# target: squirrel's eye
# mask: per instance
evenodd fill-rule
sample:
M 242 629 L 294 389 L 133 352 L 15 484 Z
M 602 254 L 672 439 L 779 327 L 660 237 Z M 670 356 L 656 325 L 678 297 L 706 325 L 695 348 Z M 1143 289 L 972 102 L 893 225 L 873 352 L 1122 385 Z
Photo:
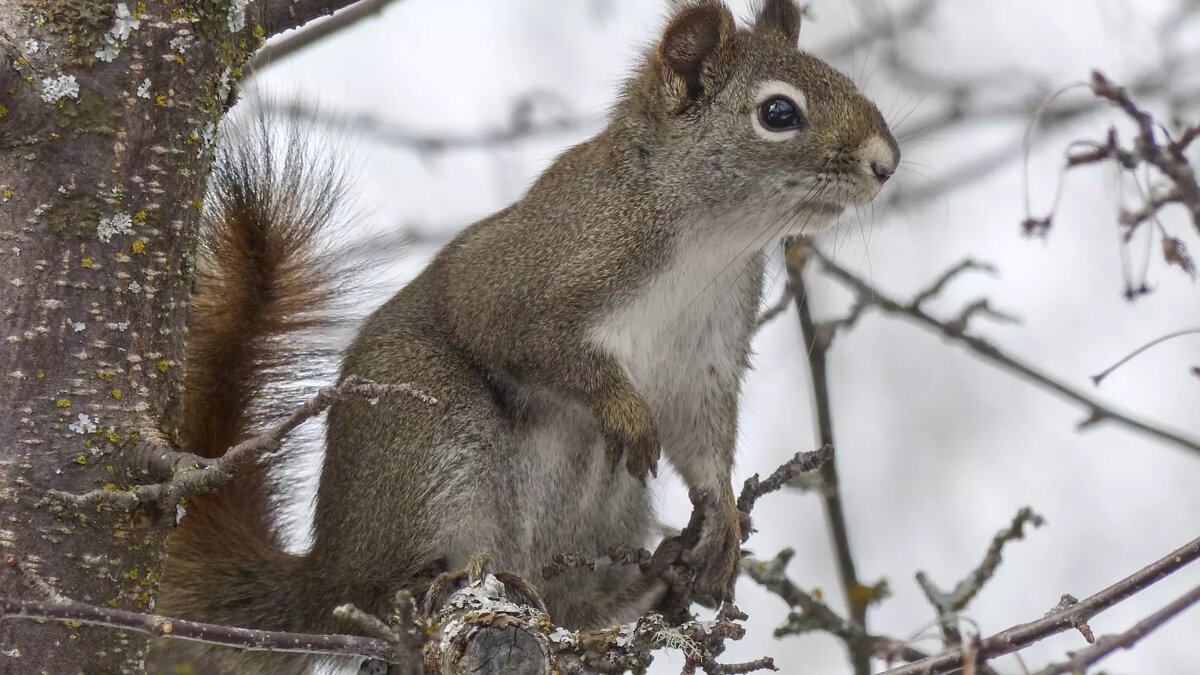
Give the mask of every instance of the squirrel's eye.
M 796 129 L 804 124 L 798 107 L 789 97 L 777 96 L 767 100 L 760 105 L 759 109 L 760 119 L 765 127 L 773 131 L 784 131 Z

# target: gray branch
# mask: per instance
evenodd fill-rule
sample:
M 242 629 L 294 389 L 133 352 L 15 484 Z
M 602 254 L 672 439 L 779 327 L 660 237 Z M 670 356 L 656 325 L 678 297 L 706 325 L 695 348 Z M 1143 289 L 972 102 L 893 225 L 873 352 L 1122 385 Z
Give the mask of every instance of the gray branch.
M 917 572 L 916 579 L 923 592 L 936 611 L 946 646 L 960 644 L 963 639 L 956 626 L 958 613 L 964 610 L 996 572 L 1002 560 L 1002 553 L 1008 543 L 1024 538 L 1026 525 L 1040 527 L 1045 523 L 1044 518 L 1025 506 L 1014 517 L 1010 525 L 995 535 L 982 561 L 949 592 L 941 591 L 924 571 Z
M 1034 366 L 1024 362 L 984 338 L 968 333 L 961 320 L 941 320 L 928 313 L 919 303 L 901 301 L 878 289 L 840 265 L 814 247 L 809 247 L 810 254 L 821 262 L 825 272 L 855 293 L 857 302 L 890 315 L 904 318 L 969 350 L 990 364 L 1012 373 L 1061 398 L 1084 408 L 1088 416 L 1079 427 L 1084 428 L 1100 422 L 1110 422 L 1179 447 L 1194 453 L 1200 453 L 1200 442 L 1177 432 L 1139 418 L 1100 401 L 1086 394 L 1081 390 L 1051 376 Z M 917 298 L 928 298 L 927 293 L 918 293 Z
M 1155 584 L 1200 558 L 1200 537 L 1107 588 L 1081 601 L 1065 597 L 1063 601 L 1044 617 L 1030 622 L 1013 626 L 979 641 L 970 652 L 979 663 L 1007 654 L 1013 653 L 1045 638 L 1072 629 L 1077 629 L 1084 633 L 1085 638 L 1092 641 L 1087 623 L 1094 616 Z M 930 658 L 886 671 L 881 675 L 933 675 L 954 672 L 964 667 L 966 655 L 961 646 Z

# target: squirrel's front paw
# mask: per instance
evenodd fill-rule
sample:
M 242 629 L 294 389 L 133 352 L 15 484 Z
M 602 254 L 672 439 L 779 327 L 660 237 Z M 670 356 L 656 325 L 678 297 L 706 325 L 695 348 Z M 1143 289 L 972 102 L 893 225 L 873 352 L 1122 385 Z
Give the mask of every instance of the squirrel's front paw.
M 702 604 L 713 606 L 733 599 L 734 586 L 739 572 L 741 536 L 743 518 L 730 494 L 711 507 L 707 512 L 699 541 L 693 549 L 684 554 L 684 561 L 692 567 L 696 574 L 694 585 L 695 599 Z
M 602 408 L 599 414 L 601 429 L 606 445 L 606 455 L 614 471 L 623 456 L 627 470 L 631 475 L 644 483 L 648 474 L 657 476 L 657 464 L 661 453 L 657 425 L 647 404 L 637 397 L 609 400 Z

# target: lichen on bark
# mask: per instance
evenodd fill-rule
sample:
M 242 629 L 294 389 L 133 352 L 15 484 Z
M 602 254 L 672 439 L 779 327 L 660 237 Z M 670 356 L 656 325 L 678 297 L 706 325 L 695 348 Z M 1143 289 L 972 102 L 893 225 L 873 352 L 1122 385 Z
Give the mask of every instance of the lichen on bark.
M 195 230 L 216 129 L 235 79 L 234 71 L 259 42 L 248 28 L 235 35 L 228 30 L 229 1 L 98 3 L 93 0 L 0 0 L 0 219 L 0 439 L 0 550 L 17 554 L 66 595 L 86 602 L 141 611 L 152 607 L 163 542 L 175 516 L 144 510 L 133 514 L 79 513 L 42 501 L 48 488 L 80 492 L 146 480 L 128 457 L 145 432 L 171 437 L 175 401 L 179 400 L 187 308 Z M 16 647 L 0 657 L 0 671 L 13 665 L 21 672 L 138 672 L 147 642 L 140 636 L 105 629 L 0 621 L 0 644 Z M 31 592 L 13 577 L 0 575 L 0 594 L 25 597 Z

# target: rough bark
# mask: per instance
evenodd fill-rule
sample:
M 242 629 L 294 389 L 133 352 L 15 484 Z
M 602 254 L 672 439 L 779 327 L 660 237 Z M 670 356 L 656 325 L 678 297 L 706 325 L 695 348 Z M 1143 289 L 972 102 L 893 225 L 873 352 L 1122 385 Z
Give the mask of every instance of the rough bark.
M 179 392 L 194 235 L 216 130 L 240 73 L 239 68 L 267 36 L 336 9 L 348 1 L 285 0 L 259 6 L 236 0 L 149 0 L 124 3 L 90 0 L 0 0 L 0 341 L 0 548 L 21 558 L 62 593 L 85 602 L 142 612 L 152 606 L 163 541 L 176 514 L 143 509 L 130 516 L 52 506 L 41 501 L 49 488 L 77 492 L 152 480 L 137 464 L 146 443 L 172 439 Z M 102 628 L 3 620 L 0 624 L 0 670 L 7 672 L 138 672 L 147 642 L 141 635 Z M 13 575 L 0 575 L 0 596 L 29 597 L 36 593 Z

